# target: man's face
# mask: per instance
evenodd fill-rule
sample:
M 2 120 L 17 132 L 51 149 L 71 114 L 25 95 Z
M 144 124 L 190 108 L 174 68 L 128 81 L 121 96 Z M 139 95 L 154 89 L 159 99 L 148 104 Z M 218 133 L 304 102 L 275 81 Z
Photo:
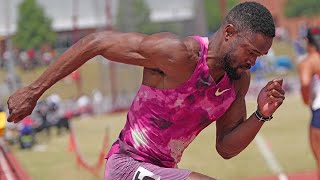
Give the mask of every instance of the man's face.
M 268 37 L 260 33 L 255 33 L 253 34 L 248 34 L 241 36 L 241 34 L 237 35 L 230 41 L 231 45 L 225 54 L 223 58 L 222 66 L 225 71 L 230 78 L 236 80 L 240 79 L 242 73 L 249 70 L 255 64 L 257 57 L 267 54 L 272 44 L 273 38 Z

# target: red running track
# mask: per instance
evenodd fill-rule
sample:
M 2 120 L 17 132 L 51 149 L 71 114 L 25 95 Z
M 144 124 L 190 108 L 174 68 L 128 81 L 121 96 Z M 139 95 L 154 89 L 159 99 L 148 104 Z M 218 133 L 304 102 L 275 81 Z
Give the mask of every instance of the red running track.
M 15 157 L 10 150 L 1 146 L 0 147 L 0 180 L 31 180 L 31 178 L 27 172 L 24 169 Z
M 297 173 L 286 175 L 288 176 L 288 180 L 317 180 L 316 173 L 314 172 L 306 172 L 302 173 Z M 268 177 L 258 177 L 246 179 L 241 179 L 244 180 L 279 180 L 278 176 L 270 176 Z

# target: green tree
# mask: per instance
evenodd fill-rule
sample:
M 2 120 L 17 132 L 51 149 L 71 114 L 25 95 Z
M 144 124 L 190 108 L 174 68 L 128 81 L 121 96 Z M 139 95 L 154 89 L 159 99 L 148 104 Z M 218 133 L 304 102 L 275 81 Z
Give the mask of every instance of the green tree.
M 205 7 L 206 16 L 208 27 L 210 32 L 217 30 L 219 27 L 221 23 L 221 15 L 222 13 L 220 8 L 220 4 L 218 0 L 205 0 L 204 3 L 205 3 L 204 7 Z M 238 4 L 239 0 L 226 0 L 226 4 L 227 12 L 233 7 L 237 4 Z
M 19 6 L 19 11 L 17 28 L 17 32 L 13 38 L 13 42 L 14 46 L 25 50 L 31 48 L 39 48 L 42 44 L 47 43 L 51 44 L 55 43 L 56 35 L 51 28 L 51 19 L 45 15 L 43 8 L 38 4 L 37 4 L 36 0 L 24 0 Z
M 150 9 L 145 1 L 146 0 L 120 0 L 119 3 L 117 19 L 117 25 L 116 23 L 117 29 L 118 29 L 125 32 L 139 32 L 149 34 L 156 32 L 159 29 L 158 24 L 154 23 L 152 23 L 149 17 L 150 17 Z
M 320 15 L 320 10 L 319 12 L 320 6 L 319 0 L 288 0 L 285 7 L 285 12 L 286 16 L 290 17 L 309 16 Z

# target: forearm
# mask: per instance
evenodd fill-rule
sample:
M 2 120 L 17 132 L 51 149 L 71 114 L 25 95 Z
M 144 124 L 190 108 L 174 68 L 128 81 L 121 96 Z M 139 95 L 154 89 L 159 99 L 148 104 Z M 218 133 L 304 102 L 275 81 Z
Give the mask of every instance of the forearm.
M 263 124 L 263 122 L 258 120 L 256 116 L 253 113 L 249 118 L 241 123 L 229 132 L 224 135 L 224 136 L 219 138 L 217 142 L 217 149 L 219 149 L 221 153 L 222 151 L 222 156 L 227 159 L 228 159 L 238 154 L 248 146 L 256 136 Z

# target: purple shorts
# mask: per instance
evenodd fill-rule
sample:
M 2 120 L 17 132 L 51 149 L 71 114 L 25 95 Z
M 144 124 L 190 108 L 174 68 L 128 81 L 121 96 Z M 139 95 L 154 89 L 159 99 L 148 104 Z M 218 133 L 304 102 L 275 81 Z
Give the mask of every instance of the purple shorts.
M 174 179 L 175 180 L 186 180 L 187 178 L 192 172 L 188 170 L 173 168 L 165 168 L 157 166 L 152 164 L 139 161 L 136 160 L 127 155 L 123 154 L 112 154 L 108 159 L 106 164 L 105 173 L 105 180 L 141 180 L 145 179 L 152 180 L 166 180 L 166 179 L 170 180 Z

